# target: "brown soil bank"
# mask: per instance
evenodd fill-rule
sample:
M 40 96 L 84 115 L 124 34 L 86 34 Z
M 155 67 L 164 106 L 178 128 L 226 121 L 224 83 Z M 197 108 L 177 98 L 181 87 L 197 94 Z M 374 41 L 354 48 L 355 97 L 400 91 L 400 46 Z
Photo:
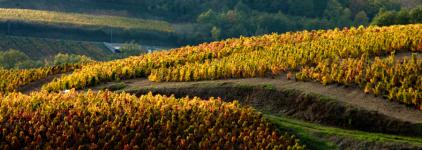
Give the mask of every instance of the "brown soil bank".
M 130 89 L 125 91 L 139 95 L 147 93 L 151 91 L 155 94 L 175 95 L 176 97 L 195 96 L 203 98 L 216 97 L 220 97 L 225 100 L 238 100 L 244 105 L 249 105 L 263 112 L 270 113 L 276 115 L 290 116 L 296 118 L 317 123 L 349 129 L 355 129 L 364 131 L 385 133 L 411 136 L 422 137 L 422 124 L 406 121 L 382 114 L 377 111 L 373 111 L 327 97 L 312 93 L 304 92 L 300 90 L 282 88 L 278 88 L 272 84 L 250 85 L 227 82 L 205 82 L 203 83 L 192 83 L 187 86 L 174 85 L 160 86 L 144 86 L 141 88 Z
M 39 91 L 43 85 L 52 81 L 56 78 L 58 78 L 62 76 L 64 74 L 57 74 L 55 75 L 51 75 L 43 79 L 42 79 L 35 81 L 23 86 L 18 88 L 17 91 L 22 92 L 20 93 L 28 94 L 35 91 Z

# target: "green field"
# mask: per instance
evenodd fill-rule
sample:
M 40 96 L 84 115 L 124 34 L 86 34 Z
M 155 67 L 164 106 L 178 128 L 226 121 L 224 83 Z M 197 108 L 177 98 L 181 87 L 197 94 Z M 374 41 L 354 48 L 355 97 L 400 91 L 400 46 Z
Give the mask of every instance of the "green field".
M 287 129 L 287 131 L 299 136 L 302 141 L 309 147 L 312 149 L 339 149 L 350 148 L 354 146 L 357 146 L 357 143 L 377 143 L 380 145 L 393 146 L 387 144 L 398 143 L 405 143 L 406 145 L 421 146 L 422 144 L 422 138 L 409 137 L 393 135 L 378 133 L 374 133 L 351 130 L 342 129 L 333 127 L 323 126 L 318 124 L 310 123 L 289 118 L 271 115 L 265 115 L 265 119 L 266 118 L 280 129 L 283 130 Z M 347 145 L 347 143 L 343 145 L 345 147 L 340 147 L 338 143 L 334 143 L 334 141 L 349 141 L 353 141 L 356 145 Z M 331 137 L 336 137 L 336 139 Z
M 173 29 L 170 24 L 164 21 L 150 20 L 139 19 L 123 17 L 114 16 L 98 15 L 93 15 L 73 13 L 69 13 L 50 11 L 37 10 L 23 9 L 12 9 L 0 8 L 0 20 L 4 22 L 7 21 L 18 21 L 32 23 L 54 25 L 64 26 L 91 27 L 107 27 L 128 30 L 154 31 L 161 32 L 173 32 Z
M 52 39 L 27 37 L 11 36 L 0 35 L 0 51 L 6 51 L 10 49 L 15 49 L 21 51 L 33 59 L 42 59 L 54 56 L 59 53 L 65 53 L 72 54 L 85 55 L 93 58 L 99 60 L 103 60 L 108 56 L 112 54 L 111 51 L 106 48 L 103 43 L 97 42 L 88 42 L 80 41 L 62 40 Z

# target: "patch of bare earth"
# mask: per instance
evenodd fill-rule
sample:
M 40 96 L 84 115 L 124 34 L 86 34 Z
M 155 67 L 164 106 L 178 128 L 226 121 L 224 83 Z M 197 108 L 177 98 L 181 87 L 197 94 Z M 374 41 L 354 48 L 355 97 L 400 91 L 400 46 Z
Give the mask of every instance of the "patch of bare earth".
M 54 75 L 51 75 L 45 78 L 38 80 L 35 81 L 23 86 L 19 88 L 18 89 L 19 92 L 26 94 L 28 94 L 35 91 L 39 91 L 43 85 L 48 83 L 55 79 L 56 78 L 58 78 L 62 76 L 62 74 L 58 74 Z
M 259 78 L 239 79 L 217 80 L 209 81 L 187 82 L 161 82 L 163 83 L 152 82 L 146 79 L 138 79 L 130 80 L 126 81 L 127 88 L 136 87 L 144 87 L 167 88 L 171 88 L 186 87 L 193 86 L 197 84 L 205 84 L 209 83 L 218 84 L 234 84 L 257 85 L 270 84 L 274 86 L 279 89 L 294 89 L 299 90 L 305 93 L 313 93 L 321 95 L 327 96 L 334 99 L 359 108 L 363 108 L 370 111 L 375 111 L 382 114 L 404 121 L 415 123 L 422 123 L 422 111 L 394 102 L 389 101 L 380 97 L 376 97 L 372 95 L 365 94 L 361 89 L 350 87 L 346 87 L 335 85 L 325 86 L 319 83 L 313 82 L 297 82 L 293 80 L 288 80 L 281 77 L 280 79 Z

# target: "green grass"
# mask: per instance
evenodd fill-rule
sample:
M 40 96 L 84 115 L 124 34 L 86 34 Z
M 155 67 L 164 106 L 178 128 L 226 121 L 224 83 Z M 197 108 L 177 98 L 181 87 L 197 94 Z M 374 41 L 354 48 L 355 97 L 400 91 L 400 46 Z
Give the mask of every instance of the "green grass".
M 107 89 L 111 91 L 117 91 L 122 90 L 128 86 L 124 83 L 122 82 L 120 83 L 116 83 L 106 87 L 100 88 L 103 90 Z
M 70 13 L 50 11 L 38 10 L 24 9 L 4 8 L 0 8 L 0 21 L 19 21 L 33 23 L 54 25 L 69 26 L 96 27 L 106 27 L 117 28 L 127 30 L 157 31 L 160 32 L 174 32 L 173 28 L 169 23 L 164 21 L 150 20 L 139 19 L 115 16 L 97 15 L 80 14 L 76 13 Z
M 335 144 L 320 137 L 330 137 L 334 136 L 342 138 L 350 139 L 358 141 L 374 142 L 387 143 L 402 143 L 422 146 L 422 138 L 408 137 L 403 136 L 391 135 L 379 133 L 372 133 L 360 131 L 342 129 L 338 128 L 323 126 L 318 124 L 310 123 L 305 122 L 272 115 L 264 115 L 267 119 L 277 126 L 279 129 L 287 131 L 299 136 L 302 142 L 312 149 L 338 149 Z

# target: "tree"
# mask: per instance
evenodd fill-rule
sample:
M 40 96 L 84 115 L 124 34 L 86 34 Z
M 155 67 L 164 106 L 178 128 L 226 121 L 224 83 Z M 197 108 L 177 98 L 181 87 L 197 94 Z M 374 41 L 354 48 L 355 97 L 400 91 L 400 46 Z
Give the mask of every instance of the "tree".
M 14 67 L 14 68 L 21 69 L 25 69 L 36 68 L 44 66 L 42 65 L 44 64 L 40 61 L 26 60 L 22 61 L 21 61 L 15 64 Z
M 302 16 L 311 17 L 315 17 L 316 14 L 313 13 L 314 9 L 314 5 L 313 0 L 290 0 L 288 1 L 289 7 L 289 11 L 288 11 L 290 15 Z
M 422 7 L 417 7 L 415 8 L 410 10 L 408 9 L 403 9 L 398 12 L 396 11 L 387 11 L 383 10 L 378 13 L 377 16 L 373 18 L 372 24 L 377 25 L 383 26 L 387 25 L 402 24 L 418 23 L 422 23 Z
M 20 51 L 14 50 L 15 49 L 11 49 L 5 52 L 0 52 L 0 65 L 1 65 L 5 68 L 9 69 L 11 68 L 15 68 L 15 65 L 22 62 L 31 60 L 27 55 Z
M 349 26 L 351 23 L 352 11 L 351 13 L 350 9 L 346 8 L 344 10 L 343 8 L 342 14 L 341 14 L 339 22 L 340 22 L 341 26 Z
M 200 14 L 197 18 L 197 22 L 203 24 L 214 24 L 214 23 L 216 20 L 217 16 L 213 10 L 211 9 L 209 9 L 209 10 Z
M 407 24 L 411 23 L 411 20 L 410 15 L 408 10 L 404 9 L 402 10 L 400 10 L 396 15 L 396 24 Z
M 358 26 L 359 25 L 367 25 L 369 21 L 369 20 L 365 11 L 362 11 L 358 12 L 355 16 L 354 21 L 354 25 Z
M 314 0 L 314 9 L 313 13 L 317 16 L 319 17 L 323 15 L 324 11 L 325 10 L 327 6 L 328 0 Z
M 248 6 L 244 4 L 242 0 L 238 1 L 239 2 L 235 5 L 234 9 L 237 11 L 244 12 L 250 12 L 251 10 Z
M 292 26 L 293 26 L 290 20 L 287 16 L 280 12 L 276 14 L 270 14 L 264 13 L 266 14 L 260 14 L 260 15 L 255 17 L 253 21 L 256 25 L 257 27 L 255 28 L 261 32 L 266 31 L 266 33 L 271 32 L 275 32 L 282 33 L 287 31 L 292 30 Z
M 390 11 L 383 11 L 379 13 L 373 18 L 375 19 L 373 19 L 371 24 L 376 25 L 382 26 L 391 25 L 395 24 L 396 20 L 396 14 L 394 12 Z
M 334 21 L 337 25 L 339 21 L 339 19 L 343 11 L 343 8 L 340 3 L 336 0 L 329 0 L 327 6 L 327 7 L 324 12 L 324 16 L 328 19 Z
M 54 66 L 66 64 L 84 63 L 92 62 L 94 61 L 90 58 L 86 56 L 82 55 L 68 54 L 64 54 L 60 53 L 55 56 L 53 61 L 50 65 Z
M 211 31 L 212 38 L 215 40 L 219 40 L 221 35 L 221 29 L 215 26 L 214 25 Z
M 422 23 L 422 6 L 415 8 L 410 11 L 409 14 L 412 23 Z

